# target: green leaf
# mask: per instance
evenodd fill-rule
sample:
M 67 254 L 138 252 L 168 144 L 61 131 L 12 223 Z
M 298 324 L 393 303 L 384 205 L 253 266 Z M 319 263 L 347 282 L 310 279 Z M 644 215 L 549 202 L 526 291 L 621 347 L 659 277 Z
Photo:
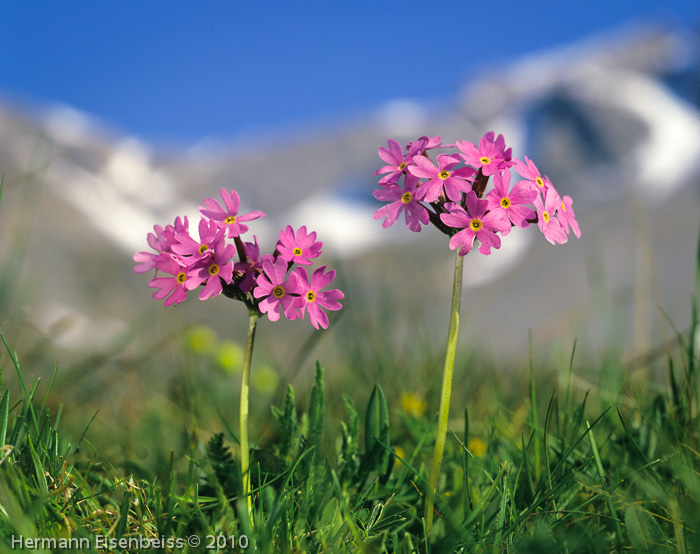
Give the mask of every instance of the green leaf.
M 284 406 L 284 411 L 281 411 L 273 405 L 272 412 L 278 424 L 280 434 L 279 445 L 279 454 L 284 459 L 292 455 L 292 447 L 298 428 L 298 426 L 295 403 L 295 394 L 291 385 L 288 385 L 287 393 Z
M 325 388 L 323 380 L 323 368 L 318 360 L 316 364 L 315 384 L 312 390 L 309 407 L 309 417 L 308 444 L 311 448 L 319 445 L 323 433 L 325 413 Z
M 368 404 L 365 423 L 365 447 L 368 464 L 375 467 L 380 472 L 382 472 L 388 455 L 387 449 L 382 445 L 389 445 L 390 431 L 388 409 L 384 393 L 380 385 L 376 384 L 374 388 Z
M 635 549 L 640 552 L 655 552 L 660 549 L 660 545 L 663 540 L 663 533 L 657 522 L 649 513 L 636 509 L 632 506 L 628 506 L 625 510 L 624 515 L 624 522 L 630 542 Z
M 6 442 L 7 431 L 9 414 L 9 390 L 6 390 L 0 402 L 0 446 L 4 446 Z

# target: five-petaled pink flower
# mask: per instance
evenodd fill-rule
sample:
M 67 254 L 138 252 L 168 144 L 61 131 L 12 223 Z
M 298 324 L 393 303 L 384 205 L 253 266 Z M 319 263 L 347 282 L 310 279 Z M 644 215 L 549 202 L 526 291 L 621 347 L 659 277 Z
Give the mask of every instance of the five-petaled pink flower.
M 263 258 L 263 272 L 257 279 L 253 294 L 255 298 L 262 299 L 258 306 L 261 312 L 268 315 L 269 321 L 277 321 L 280 317 L 280 305 L 287 319 L 296 319 L 298 315 L 297 309 L 303 304 L 303 300 L 299 297 L 303 290 L 299 283 L 299 278 L 296 272 L 291 272 L 286 280 L 288 264 L 281 256 L 274 260 L 272 256 L 266 254 Z
M 335 270 L 325 271 L 327 266 L 322 266 L 315 270 L 310 280 L 306 268 L 302 267 L 297 268 L 296 272 L 299 278 L 299 284 L 301 291 L 301 298 L 303 301 L 301 308 L 301 314 L 302 318 L 307 310 L 312 325 L 317 329 L 320 327 L 327 329 L 329 321 L 327 315 L 322 308 L 329 310 L 339 310 L 342 306 L 339 301 L 344 298 L 344 294 L 340 290 L 336 289 L 325 291 L 320 290 L 331 284 L 335 276 Z
M 418 199 L 428 202 L 432 202 L 438 199 L 444 190 L 449 200 L 459 201 L 463 192 L 471 191 L 471 182 L 476 173 L 474 169 L 467 166 L 452 170 L 460 161 L 459 157 L 445 153 L 437 155 L 437 168 L 426 156 L 413 156 L 414 165 L 408 167 L 408 171 L 417 177 L 430 179 L 417 189 L 416 194 Z
M 185 285 L 186 282 L 189 277 L 189 271 L 187 267 L 182 265 L 176 258 L 169 254 L 165 253 L 159 255 L 156 263 L 156 267 L 159 272 L 165 273 L 170 275 L 170 277 L 156 277 L 149 282 L 149 287 L 159 289 L 153 294 L 153 298 L 159 300 L 168 297 L 164 302 L 164 306 L 175 305 L 185 300 L 188 290 Z
M 228 238 L 234 238 L 246 232 L 248 228 L 243 222 L 250 221 L 265 216 L 264 212 L 258 210 L 242 215 L 238 215 L 238 211 L 240 206 L 240 198 L 238 194 L 235 190 L 228 191 L 223 187 L 220 192 L 224 204 L 224 208 L 215 198 L 208 198 L 204 200 L 204 206 L 199 207 L 200 212 L 205 216 L 217 222 L 218 226 L 226 230 Z
M 200 300 L 204 300 L 216 296 L 222 292 L 222 280 L 226 283 L 231 283 L 234 266 L 232 258 L 235 253 L 235 246 L 230 244 L 226 245 L 224 239 L 220 239 L 213 245 L 212 252 L 207 256 L 197 261 L 191 268 L 193 273 L 186 282 L 186 286 L 190 291 L 204 283 L 206 284 L 199 295 Z
M 495 138 L 495 132 L 491 131 L 483 136 L 479 143 L 478 149 L 472 142 L 462 141 L 457 141 L 456 145 L 461 152 L 461 156 L 467 164 L 481 170 L 483 175 L 489 176 L 512 165 L 511 148 L 505 149 L 505 140 L 502 134 Z
M 535 212 L 524 204 L 531 204 L 537 196 L 537 192 L 533 190 L 523 181 L 518 182 L 509 193 L 511 174 L 509 168 L 500 173 L 494 174 L 494 187 L 486 197 L 488 209 L 493 212 L 499 212 L 514 225 L 523 228 L 527 227 L 529 224 L 527 220 L 535 218 Z M 510 232 L 510 224 L 501 231 L 504 237 Z
M 544 197 L 545 191 L 552 186 L 551 182 L 547 176 L 542 177 L 540 172 L 536 165 L 526 156 L 524 156 L 525 161 L 517 159 L 514 160 L 514 168 L 529 184 L 533 189 L 540 192 Z
M 566 233 L 569 234 L 571 229 L 573 230 L 576 237 L 580 239 L 581 233 L 572 205 L 572 199 L 566 194 L 561 200 L 561 205 L 558 211 L 558 218 Z
M 396 183 L 405 172 L 408 165 L 413 163 L 412 160 L 413 156 L 420 154 L 424 151 L 425 145 L 428 141 L 427 137 L 423 137 L 407 146 L 408 153 L 404 154 L 401 147 L 400 143 L 394 139 L 389 139 L 387 141 L 389 148 L 384 147 L 380 147 L 378 152 L 381 159 L 389 164 L 375 171 L 373 175 L 387 174 L 378 181 L 381 186 L 386 186 Z
M 216 222 L 202 218 L 199 223 L 198 230 L 200 238 L 198 242 L 190 236 L 188 232 L 182 232 L 175 235 L 176 242 L 171 247 L 173 252 L 181 256 L 191 256 L 195 259 L 200 259 L 210 255 L 210 251 L 215 243 L 224 237 L 224 231 L 218 228 Z
M 564 229 L 556 217 L 556 213 L 562 202 L 556 190 L 553 187 L 546 190 L 544 200 L 539 196 L 535 199 L 533 203 L 537 211 L 539 229 L 541 230 L 547 240 L 553 244 L 562 244 L 567 242 L 568 238 Z
M 136 253 L 132 259 L 140 264 L 134 267 L 135 273 L 145 273 L 154 268 L 161 253 L 168 253 L 172 252 L 171 246 L 175 241 L 175 235 L 178 233 L 188 233 L 188 220 L 187 216 L 181 219 L 178 215 L 175 221 L 174 225 L 168 225 L 164 228 L 158 224 L 154 226 L 155 233 L 149 233 L 147 237 L 147 241 L 149 245 L 155 252 L 148 252 L 144 251 Z
M 429 215 L 427 209 L 416 199 L 416 188 L 420 182 L 418 177 L 411 173 L 407 173 L 404 180 L 404 188 L 397 184 L 390 185 L 386 188 L 375 190 L 373 194 L 377 200 L 391 202 L 375 211 L 374 220 L 385 218 L 382 227 L 386 228 L 394 224 L 403 210 L 407 226 L 413 231 L 418 233 L 421 229 L 420 224 L 429 224 Z
M 488 202 L 484 199 L 479 199 L 474 191 L 470 191 L 465 197 L 466 211 L 458 203 L 449 203 L 445 206 L 450 212 L 440 216 L 442 221 L 449 226 L 463 229 L 452 236 L 449 245 L 450 249 L 454 250 L 460 248 L 459 254 L 463 256 L 471 250 L 475 238 L 481 243 L 479 249 L 481 253 L 486 255 L 490 254 L 492 248 L 500 248 L 501 241 L 496 232 L 502 232 L 507 227 L 511 226 L 501 213 L 494 211 L 487 212 Z
M 321 253 L 322 242 L 316 241 L 316 232 L 307 233 L 306 226 L 300 227 L 295 234 L 294 230 L 289 224 L 285 230 L 280 230 L 280 238 L 277 247 L 281 257 L 286 261 L 303 265 L 312 265 L 311 259 L 318 257 Z

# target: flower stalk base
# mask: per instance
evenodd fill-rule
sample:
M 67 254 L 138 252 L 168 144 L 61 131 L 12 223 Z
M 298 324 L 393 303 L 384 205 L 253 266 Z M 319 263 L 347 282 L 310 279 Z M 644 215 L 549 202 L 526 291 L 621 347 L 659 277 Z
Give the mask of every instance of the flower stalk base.
M 256 327 L 257 321 L 260 316 L 256 311 L 249 310 L 249 325 L 243 364 L 240 397 L 240 430 L 241 470 L 243 495 L 246 499 L 249 519 L 252 523 L 252 501 L 249 454 L 250 450 L 249 446 L 248 429 L 249 397 L 249 391 L 250 373 Z
M 434 501 L 446 439 L 448 425 L 449 409 L 459 324 L 459 315 L 461 302 L 463 267 L 464 257 L 457 253 L 455 261 L 451 310 L 441 392 L 437 432 L 435 446 L 430 467 L 425 507 L 425 521 L 428 534 L 432 531 L 433 523 Z

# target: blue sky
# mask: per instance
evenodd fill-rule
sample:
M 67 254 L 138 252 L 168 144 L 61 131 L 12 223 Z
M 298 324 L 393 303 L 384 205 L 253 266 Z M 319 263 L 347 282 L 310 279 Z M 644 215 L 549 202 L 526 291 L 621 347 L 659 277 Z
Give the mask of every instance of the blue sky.
M 204 139 L 240 139 L 247 134 L 323 124 L 330 119 L 351 119 L 397 97 L 425 101 L 446 100 L 456 95 L 462 83 L 481 70 L 495 67 L 529 53 L 566 44 L 628 23 L 663 22 L 672 25 L 700 25 L 700 6 L 697 0 L 645 1 L 614 0 L 506 2 L 391 2 L 273 1 L 262 3 L 238 0 L 79 2 L 35 2 L 0 0 L 0 95 L 31 102 L 61 102 L 98 117 L 118 131 L 133 134 L 149 141 L 189 144 Z

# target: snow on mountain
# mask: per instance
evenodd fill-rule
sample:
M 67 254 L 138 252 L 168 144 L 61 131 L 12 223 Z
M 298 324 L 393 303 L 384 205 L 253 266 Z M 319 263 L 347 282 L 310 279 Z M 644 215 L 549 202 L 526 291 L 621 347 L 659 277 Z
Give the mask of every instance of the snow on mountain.
M 37 112 L 9 104 L 0 105 L 0 170 L 6 175 L 2 212 L 11 216 L 0 219 L 0 259 L 5 260 L 17 229 L 32 221 L 31 236 L 22 260 L 25 290 L 5 317 L 15 321 L 25 317 L 42 332 L 71 312 L 90 323 L 74 330 L 69 346 L 94 347 L 102 329 L 127 329 L 147 305 L 156 309 L 145 277 L 133 275 L 131 254 L 147 248 L 145 237 L 155 224 L 168 225 L 179 214 L 197 222 L 197 207 L 206 196 L 218 197 L 220 187 L 239 190 L 245 210 L 261 209 L 269 215 L 253 226 L 263 248 L 272 248 L 283 225 L 305 225 L 318 233 L 329 261 L 342 260 L 346 280 L 373 286 L 368 274 L 406 279 L 405 255 L 414 256 L 411 284 L 419 290 L 432 286 L 441 294 L 449 289 L 451 257 L 446 238 L 430 228 L 416 235 L 400 225 L 385 230 L 372 216 L 379 205 L 370 194 L 377 184 L 372 172 L 381 164 L 376 151 L 391 137 L 403 142 L 424 134 L 476 141 L 488 129 L 504 134 L 518 156 L 526 154 L 548 173 L 560 191 L 572 196 L 584 237 L 554 249 L 533 229 L 512 233 L 499 251 L 487 257 L 472 254 L 466 265 L 464 283 L 471 296 L 467 310 L 479 310 L 478 320 L 465 315 L 468 336 L 490 329 L 489 338 L 505 334 L 521 337 L 527 327 L 556 338 L 558 332 L 585 332 L 593 343 L 601 342 L 601 319 L 618 317 L 632 327 L 653 318 L 651 305 L 657 301 L 682 322 L 687 320 L 687 299 L 692 289 L 693 254 L 700 218 L 700 109 L 676 92 L 667 77 L 689 80 L 700 63 L 685 31 L 633 28 L 516 61 L 471 78 L 454 101 L 436 107 L 399 98 L 361 119 L 310 134 L 211 150 L 199 145 L 185 152 L 159 151 L 136 139 L 109 130 L 69 107 L 49 107 Z M 611 298 L 626 298 L 615 316 L 595 314 L 594 289 L 607 286 Z M 192 305 L 177 313 L 225 321 L 228 307 Z M 653 336 L 629 332 L 635 350 L 668 334 L 657 330 Z M 377 273 L 366 265 L 378 254 L 386 269 Z M 509 350 L 488 339 L 482 342 L 500 353 Z M 653 299 L 639 296 L 640 289 L 653 291 Z M 644 252 L 651 252 L 652 263 L 643 264 Z M 593 282 L 597 270 L 604 284 Z

